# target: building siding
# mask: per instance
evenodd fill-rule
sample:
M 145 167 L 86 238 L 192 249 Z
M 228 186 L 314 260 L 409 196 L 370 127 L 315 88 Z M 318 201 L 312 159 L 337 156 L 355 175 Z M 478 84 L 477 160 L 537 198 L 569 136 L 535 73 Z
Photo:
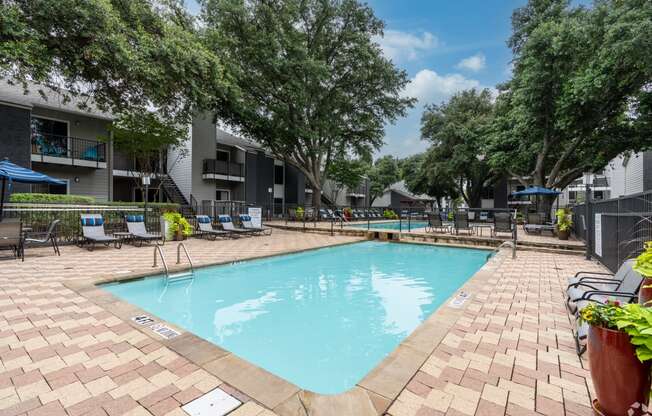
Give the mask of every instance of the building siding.
M 0 159 L 7 158 L 14 163 L 21 166 L 31 168 L 31 163 L 30 155 L 31 153 L 31 141 L 30 110 L 28 109 L 5 105 L 0 105 Z M 12 190 L 14 192 L 28 192 L 30 185 L 15 183 Z M 8 193 L 8 188 L 4 190 Z
M 167 172 L 170 177 L 175 183 L 183 195 L 185 196 L 186 200 L 190 201 L 190 196 L 192 192 L 192 167 L 193 159 L 192 138 L 189 137 L 183 144 L 178 147 L 169 149 L 167 157 Z M 193 130 L 190 126 L 189 131 Z
M 215 200 L 215 193 L 216 187 L 214 181 L 204 180 L 202 176 L 203 162 L 204 159 L 214 159 L 216 155 L 216 126 L 207 115 L 202 117 L 194 117 L 192 125 L 192 166 L 191 171 L 192 181 L 191 186 L 192 188 L 191 193 L 199 202 L 207 200 Z
M 644 158 L 642 153 L 639 153 L 630 155 L 626 165 L 622 165 L 625 160 L 625 156 L 621 155 L 611 161 L 605 170 L 605 174 L 609 180 L 611 191 L 611 197 L 619 197 L 639 193 L 644 191 Z

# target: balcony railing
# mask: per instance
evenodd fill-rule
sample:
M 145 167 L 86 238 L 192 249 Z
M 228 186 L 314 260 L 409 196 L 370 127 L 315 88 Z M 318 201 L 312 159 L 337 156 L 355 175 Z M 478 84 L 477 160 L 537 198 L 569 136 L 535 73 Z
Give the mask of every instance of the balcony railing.
M 244 177 L 244 168 L 243 164 L 233 162 L 229 162 L 212 159 L 203 159 L 203 168 L 202 173 L 205 175 L 218 175 L 231 176 Z
M 71 159 L 73 165 L 75 160 L 100 163 L 106 163 L 106 144 L 95 140 L 84 139 L 72 137 L 37 132 L 33 132 L 31 141 L 32 147 L 32 154 L 41 156 L 42 161 L 47 161 L 44 157 L 49 157 Z

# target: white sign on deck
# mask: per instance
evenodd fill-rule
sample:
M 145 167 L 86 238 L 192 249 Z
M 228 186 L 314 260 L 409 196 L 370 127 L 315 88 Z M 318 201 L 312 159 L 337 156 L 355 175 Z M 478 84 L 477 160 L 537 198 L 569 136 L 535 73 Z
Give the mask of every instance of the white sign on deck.
M 594 242 L 595 252 L 598 256 L 602 257 L 602 231 L 601 222 L 602 214 L 595 214 L 595 220 L 594 224 L 595 232 L 595 237 Z
M 262 208 L 258 207 L 249 207 L 248 210 L 248 214 L 251 218 L 252 225 L 255 227 L 262 227 Z

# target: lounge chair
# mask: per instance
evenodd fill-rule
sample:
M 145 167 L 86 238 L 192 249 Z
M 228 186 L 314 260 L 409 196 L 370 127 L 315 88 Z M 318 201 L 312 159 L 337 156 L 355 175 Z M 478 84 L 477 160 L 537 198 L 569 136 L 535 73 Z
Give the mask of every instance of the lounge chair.
M 479 216 L 479 220 L 482 222 L 488 222 L 489 218 L 489 216 L 488 212 L 485 211 L 481 211 Z
M 149 243 L 150 241 L 164 240 L 160 234 L 149 233 L 146 228 L 143 215 L 126 215 L 125 218 L 128 230 L 135 246 L 137 242 L 139 247 L 145 242 Z
M 22 236 L 22 222 L 17 219 L 4 219 L 0 224 L 0 248 L 5 249 L 11 249 L 15 258 L 21 257 L 24 262 L 24 242 Z
M 579 319 L 580 311 L 592 302 L 596 302 L 605 304 L 609 301 L 618 301 L 622 303 L 628 303 L 635 302 L 638 297 L 638 292 L 644 278 L 637 272 L 631 269 L 631 265 L 625 269 L 626 273 L 621 282 L 613 282 L 617 285 L 615 290 L 588 290 L 583 292 L 581 298 L 571 299 L 575 308 L 574 312 L 576 324 L 575 338 L 576 344 L 576 348 L 578 355 L 582 355 L 586 349 L 586 345 L 582 345 L 581 341 L 587 337 L 589 328 L 587 323 L 581 323 Z M 578 286 L 583 284 L 592 285 L 599 285 L 587 278 L 575 284 Z M 570 309 L 570 303 L 568 303 Z
M 218 219 L 224 231 L 231 233 L 235 235 L 252 235 L 257 232 L 251 229 L 247 229 L 235 227 L 230 216 L 228 215 L 219 215 Z
M 239 218 L 242 225 L 245 230 L 251 230 L 257 234 L 268 235 L 272 235 L 272 228 L 266 227 L 257 227 L 252 223 L 251 216 L 242 214 L 239 217 Z M 264 233 L 268 231 L 268 234 Z
M 540 234 L 544 231 L 548 231 L 554 234 L 555 228 L 553 224 L 549 223 L 544 223 L 543 219 L 543 215 L 539 213 L 528 213 L 527 217 L 527 221 L 524 226 L 525 233 L 535 233 Z
M 99 214 L 81 214 L 80 216 L 82 231 L 82 238 L 80 242 L 80 246 L 86 244 L 88 245 L 87 249 L 91 252 L 94 248 L 96 243 L 100 243 L 108 247 L 112 243 L 116 249 L 120 249 L 122 245 L 122 239 L 111 236 L 105 234 L 103 217 Z
M 195 217 L 197 218 L 196 228 L 196 234 L 201 238 L 205 237 L 208 239 L 214 240 L 218 237 L 231 237 L 232 233 L 222 230 L 217 230 L 212 227 L 212 222 L 210 217 L 206 215 L 199 215 Z
M 596 302 L 605 303 L 609 300 L 615 298 L 622 301 L 624 300 L 629 301 L 637 297 L 638 291 L 644 278 L 637 272 L 629 267 L 622 280 L 613 279 L 597 280 L 585 279 L 575 284 L 569 286 L 567 290 L 567 308 L 573 313 L 577 313 L 591 302 Z
M 431 231 L 433 232 L 438 231 L 447 233 L 450 232 L 450 228 L 448 225 L 444 225 L 439 214 L 438 213 L 428 214 L 428 225 L 426 228 L 426 232 Z
M 494 225 L 492 229 L 492 236 L 496 238 L 498 233 L 509 233 L 513 235 L 514 230 L 512 222 L 512 217 L 511 213 L 505 212 L 498 212 L 494 214 Z
M 57 219 L 50 223 L 46 232 L 44 233 L 31 233 L 29 238 L 25 238 L 25 244 L 44 244 L 51 243 L 52 246 L 55 253 L 60 256 L 60 252 L 56 238 L 56 228 L 61 220 Z
M 460 229 L 466 231 L 470 234 L 473 234 L 473 229 L 470 224 L 469 217 L 467 212 L 462 211 L 455 213 L 454 218 L 454 224 L 455 234 L 459 234 Z
M 573 286 L 580 282 L 584 280 L 613 281 L 622 281 L 625 276 L 634 263 L 636 259 L 630 259 L 623 262 L 623 263 L 615 274 L 606 272 L 593 272 L 595 271 L 588 272 L 582 271 L 578 272 L 572 277 L 568 278 L 569 287 Z

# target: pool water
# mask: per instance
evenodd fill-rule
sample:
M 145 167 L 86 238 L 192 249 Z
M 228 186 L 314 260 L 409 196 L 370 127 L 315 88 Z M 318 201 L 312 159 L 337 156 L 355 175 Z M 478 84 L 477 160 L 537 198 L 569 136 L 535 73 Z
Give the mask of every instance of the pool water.
M 425 228 L 429 223 L 426 221 L 410 221 L 404 220 L 401 222 L 397 221 L 383 222 L 379 223 L 369 222 L 369 229 L 378 230 L 378 229 L 393 230 L 397 230 L 408 231 L 421 228 Z M 368 229 L 368 223 L 360 224 L 351 225 L 350 227 L 364 229 Z
M 166 287 L 164 278 L 150 278 L 106 285 L 102 287 L 120 298 L 185 329 L 305 389 L 322 394 L 334 394 L 344 392 L 355 385 L 484 264 L 489 251 L 483 250 L 371 241 L 308 251 L 300 253 L 197 269 L 193 280 L 171 283 Z

